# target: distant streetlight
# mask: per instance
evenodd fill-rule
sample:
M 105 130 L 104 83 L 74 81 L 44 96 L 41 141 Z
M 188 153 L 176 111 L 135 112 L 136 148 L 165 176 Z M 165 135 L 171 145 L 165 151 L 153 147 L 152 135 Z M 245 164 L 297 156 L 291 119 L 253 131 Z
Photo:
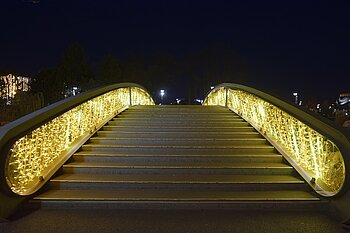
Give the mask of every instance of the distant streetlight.
M 165 91 L 162 89 L 161 91 L 160 89 L 161 103 L 162 105 L 163 102 L 163 96 L 165 95 Z
M 294 92 L 293 95 L 295 98 L 295 104 L 298 105 L 298 93 L 296 92 Z
M 72 93 L 74 97 L 77 93 L 78 89 L 79 88 L 75 86 L 73 87 L 72 88 Z

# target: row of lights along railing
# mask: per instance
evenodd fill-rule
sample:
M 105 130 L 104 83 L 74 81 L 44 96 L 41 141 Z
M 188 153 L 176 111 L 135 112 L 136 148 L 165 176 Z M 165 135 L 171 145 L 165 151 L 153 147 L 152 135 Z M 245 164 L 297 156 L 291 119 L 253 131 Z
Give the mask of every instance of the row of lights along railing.
M 137 85 L 129 84 L 112 85 L 109 91 L 99 94 L 79 103 L 79 99 L 91 94 L 87 93 L 83 93 L 41 110 L 7 125 L 0 130 L 0 156 L 5 163 L 0 165 L 3 167 L 1 176 L 2 187 L 7 186 L 13 193 L 21 195 L 28 195 L 37 191 L 84 142 L 110 119 L 120 112 L 131 105 L 154 105 L 153 99 L 143 88 Z M 64 108 L 68 105 L 72 105 L 72 108 L 58 114 L 56 109 Z M 43 122 L 33 126 L 28 126 L 39 119 L 44 117 Z M 18 135 L 10 135 L 15 131 L 19 131 Z M 47 120 L 45 117 L 52 118 Z
M 341 192 L 346 182 L 346 168 L 345 163 L 348 159 L 345 155 L 350 152 L 350 143 L 347 137 L 338 130 L 324 122 L 321 118 L 310 114 L 293 105 L 289 104 L 267 94 L 251 88 L 235 84 L 222 84 L 213 89 L 208 95 L 204 101 L 204 105 L 217 105 L 226 106 L 249 122 L 269 140 L 304 177 L 315 190 L 320 194 L 324 196 L 334 196 Z M 295 97 L 297 102 L 297 93 L 295 93 Z

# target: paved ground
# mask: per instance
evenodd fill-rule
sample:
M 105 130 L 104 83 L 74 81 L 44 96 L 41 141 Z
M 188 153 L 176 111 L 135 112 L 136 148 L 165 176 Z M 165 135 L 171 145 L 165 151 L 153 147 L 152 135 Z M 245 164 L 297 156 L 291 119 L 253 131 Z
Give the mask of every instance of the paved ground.
M 70 232 L 78 233 L 83 232 L 92 232 L 97 233 L 110 232 L 137 233 L 135 232 L 150 233 L 164 232 L 167 233 L 177 232 L 186 233 L 193 233 L 198 232 L 202 233 L 217 232 L 221 233 L 230 232 L 248 233 L 256 232 L 283 233 L 283 232 L 322 233 L 329 233 L 350 232 L 345 230 L 341 227 L 340 220 L 326 213 L 312 212 L 271 212 L 220 210 L 100 210 L 51 210 L 45 209 L 36 211 L 29 213 L 22 213 L 14 217 L 11 222 L 5 223 L 0 223 L 0 232 L 15 233 Z

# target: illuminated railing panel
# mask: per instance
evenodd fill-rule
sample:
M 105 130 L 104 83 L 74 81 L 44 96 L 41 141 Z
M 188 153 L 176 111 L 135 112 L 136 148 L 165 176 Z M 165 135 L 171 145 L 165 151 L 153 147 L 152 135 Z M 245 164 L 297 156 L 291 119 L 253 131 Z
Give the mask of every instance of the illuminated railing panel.
M 131 104 L 134 105 L 154 105 L 154 102 L 150 95 L 146 92 L 145 92 L 140 89 L 136 87 L 132 87 L 131 90 Z
M 17 140 L 12 146 L 8 154 L 5 174 L 7 183 L 13 192 L 22 195 L 26 195 L 36 191 L 37 187 L 41 184 L 48 174 L 51 174 L 53 169 L 57 169 L 57 164 L 66 159 L 67 153 L 82 137 L 92 133 L 107 120 L 114 116 L 122 109 L 130 105 L 153 105 L 154 103 L 149 94 L 142 89 L 135 87 L 128 87 L 126 88 L 120 88 L 113 90 L 89 100 L 71 109 L 34 130 Z
M 345 181 L 345 167 L 342 155 L 338 147 L 330 140 L 296 118 L 286 112 L 257 96 L 246 91 L 237 89 L 225 88 L 217 88 L 212 91 L 205 100 L 204 104 L 209 105 L 217 105 L 226 106 L 247 120 L 261 132 L 274 141 L 279 147 L 283 149 L 290 158 L 310 177 L 315 178 L 310 183 L 316 184 L 315 189 L 325 196 L 333 195 L 339 192 Z

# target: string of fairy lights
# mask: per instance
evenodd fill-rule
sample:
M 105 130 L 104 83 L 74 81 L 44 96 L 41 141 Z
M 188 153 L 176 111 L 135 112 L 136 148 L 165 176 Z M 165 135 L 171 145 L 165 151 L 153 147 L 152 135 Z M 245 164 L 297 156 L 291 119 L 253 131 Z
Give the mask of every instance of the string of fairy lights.
M 327 186 L 327 191 L 336 193 L 340 190 L 345 180 L 345 167 L 343 158 L 337 146 L 330 140 L 305 124 L 279 108 L 256 96 L 245 91 L 241 90 L 226 88 L 220 88 L 212 91 L 206 99 L 204 104 L 209 105 L 219 105 L 226 106 L 259 128 L 259 130 L 268 136 L 284 150 L 309 176 L 314 178 L 316 182 L 320 181 Z
M 65 156 L 65 152 L 74 145 L 81 136 L 96 129 L 104 121 L 114 115 L 120 110 L 130 105 L 153 105 L 154 103 L 149 94 L 140 88 L 133 87 L 131 88 L 120 88 L 109 92 L 83 103 L 48 122 L 19 139 L 14 143 L 8 155 L 8 162 L 6 172 L 6 179 L 9 186 L 14 193 L 25 195 L 35 187 L 46 174 Z

